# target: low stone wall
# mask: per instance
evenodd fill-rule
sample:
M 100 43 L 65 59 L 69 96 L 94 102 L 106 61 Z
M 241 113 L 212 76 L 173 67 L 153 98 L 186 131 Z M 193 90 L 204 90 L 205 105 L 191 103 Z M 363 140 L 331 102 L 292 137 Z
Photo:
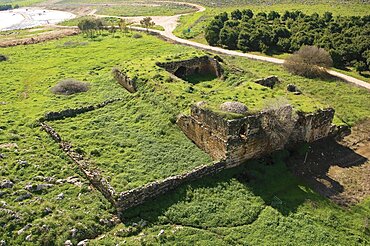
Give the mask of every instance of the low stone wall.
M 216 77 L 222 77 L 223 70 L 221 66 L 216 59 L 207 56 L 203 56 L 186 60 L 161 63 L 158 62 L 157 65 L 165 69 L 169 72 L 180 78 L 185 78 L 192 75 L 197 74 L 202 74 L 213 75 Z
M 298 113 L 298 117 L 296 121 L 292 123 L 292 127 L 290 131 L 287 135 L 287 140 L 279 145 L 271 143 L 270 138 L 263 125 L 270 116 L 268 111 L 264 111 L 238 119 L 228 120 L 210 110 L 194 105 L 191 109 L 191 116 L 182 115 L 178 118 L 177 123 L 187 137 L 195 143 L 202 149 L 211 155 L 214 160 L 220 160 L 225 159 L 230 161 L 236 165 L 250 159 L 258 158 L 284 148 L 285 146 L 301 142 L 312 142 L 328 136 L 332 128 L 332 122 L 334 115 L 334 110 L 330 108 L 316 111 L 312 113 Z
M 133 80 L 125 73 L 116 68 L 112 68 L 112 73 L 117 82 L 128 91 L 132 93 L 135 93 L 137 90 L 137 86 L 134 80 Z
M 57 112 L 50 112 L 46 113 L 43 117 L 39 119 L 40 122 L 49 121 L 60 120 L 65 118 L 74 117 L 80 114 L 81 114 L 98 109 L 106 106 L 109 104 L 123 100 L 120 98 L 116 98 L 118 99 L 114 99 L 108 100 L 96 105 L 92 105 L 83 107 L 77 108 L 68 109 Z
M 85 159 L 83 155 L 79 154 L 72 149 L 72 145 L 70 143 L 63 141 L 59 134 L 50 126 L 45 123 L 40 123 L 42 129 L 48 133 L 59 145 L 60 147 L 67 155 L 78 167 L 93 186 L 101 192 L 105 198 L 109 201 L 116 207 L 116 193 L 114 189 L 108 182 L 100 173 L 96 168 L 93 168 L 93 165 L 88 161 L 90 160 Z
M 127 209 L 141 204 L 148 200 L 160 195 L 164 194 L 169 191 L 174 189 L 180 185 L 190 181 L 196 180 L 206 176 L 215 174 L 229 167 L 234 166 L 229 163 L 225 161 L 220 161 L 211 165 L 199 167 L 187 173 L 170 177 L 162 181 L 154 182 L 144 186 L 126 192 L 122 192 L 119 196 L 117 201 L 117 205 L 118 209 L 122 211 Z

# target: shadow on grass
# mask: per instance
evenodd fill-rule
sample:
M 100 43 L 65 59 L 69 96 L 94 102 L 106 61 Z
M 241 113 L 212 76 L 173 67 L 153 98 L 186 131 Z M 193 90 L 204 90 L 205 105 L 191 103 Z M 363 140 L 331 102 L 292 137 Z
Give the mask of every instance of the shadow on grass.
M 328 176 L 329 169 L 333 166 L 337 166 L 343 168 L 347 168 L 361 165 L 366 163 L 368 159 L 365 157 L 356 153 L 352 149 L 340 144 L 331 138 L 316 141 L 316 142 L 309 145 L 307 150 L 304 155 L 295 152 L 288 161 L 287 164 L 292 172 L 299 177 L 302 177 L 315 191 L 324 196 L 330 198 L 335 197 L 344 191 L 342 185 L 337 181 Z M 341 201 L 337 201 L 341 204 L 346 205 L 346 200 Z
M 202 82 L 211 81 L 217 78 L 218 77 L 212 74 L 193 74 L 195 75 L 188 76 L 184 78 L 183 79 L 188 82 L 194 85 Z
M 186 191 L 205 188 L 213 188 L 228 182 L 232 179 L 235 179 L 242 184 L 256 196 L 262 198 L 265 204 L 276 209 L 282 214 L 286 216 L 297 211 L 297 208 L 306 201 L 310 201 L 314 203 L 324 202 L 328 202 L 326 199 L 313 191 L 302 178 L 295 176 L 296 171 L 291 171 L 291 167 L 292 160 L 295 164 L 298 156 L 304 159 L 304 155 L 299 155 L 296 151 L 291 158 L 289 151 L 280 151 L 268 157 L 257 160 L 253 160 L 233 169 L 225 170 L 216 175 L 208 177 L 192 182 L 184 184 L 172 191 L 147 202 L 135 208 L 127 210 L 123 215 L 123 221 L 127 221 L 141 219 L 152 222 L 157 222 L 159 217 L 164 215 L 167 210 L 172 206 L 180 202 L 191 200 Z M 344 159 L 336 164 L 347 167 L 364 163 L 367 159 L 358 155 L 350 149 L 340 145 L 333 140 L 327 140 L 324 144 L 329 145 L 333 152 L 329 152 L 328 157 L 337 151 L 343 155 L 351 156 L 357 161 L 353 162 Z M 337 181 L 331 180 L 333 194 L 340 192 L 343 188 Z M 321 151 L 315 155 L 311 154 L 307 163 L 311 163 L 321 155 Z M 323 165 L 320 169 L 321 171 L 328 170 L 330 166 L 329 162 L 324 161 L 327 165 Z M 248 199 L 245 197 L 234 197 L 229 201 L 240 199 Z M 311 180 L 317 179 L 313 172 Z M 317 186 L 313 185 L 313 189 L 317 190 Z M 290 163 L 290 166 L 285 165 L 285 162 Z M 224 196 L 221 192 L 220 196 Z M 206 197 L 200 199 L 208 199 Z

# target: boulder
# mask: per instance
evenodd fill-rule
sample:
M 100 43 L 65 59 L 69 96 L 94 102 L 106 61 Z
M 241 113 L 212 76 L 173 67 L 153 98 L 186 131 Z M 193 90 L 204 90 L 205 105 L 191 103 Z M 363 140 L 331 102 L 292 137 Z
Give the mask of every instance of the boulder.
M 32 184 L 34 185 L 27 185 L 23 188 L 26 190 L 31 192 L 35 192 L 42 191 L 53 186 L 52 184 L 36 184 L 38 185 Z
M 220 109 L 223 111 L 239 114 L 245 114 L 248 110 L 248 108 L 243 103 L 237 102 L 226 102 L 222 104 L 221 103 Z
M 276 76 L 272 76 L 262 79 L 257 80 L 254 82 L 263 86 L 268 87 L 272 89 L 273 89 L 276 84 L 280 82 L 279 78 Z
M 292 84 L 288 84 L 287 89 L 288 92 L 291 92 L 296 94 L 297 95 L 303 94 L 302 93 L 296 85 Z
M 5 188 L 11 188 L 15 185 L 14 184 L 12 181 L 8 180 L 5 180 L 0 183 L 0 188 L 4 189 Z

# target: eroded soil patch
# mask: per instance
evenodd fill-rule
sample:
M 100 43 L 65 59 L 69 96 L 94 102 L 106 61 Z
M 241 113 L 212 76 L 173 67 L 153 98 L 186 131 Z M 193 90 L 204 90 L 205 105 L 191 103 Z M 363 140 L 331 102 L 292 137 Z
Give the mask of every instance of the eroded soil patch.
M 361 201 L 370 195 L 370 119 L 352 128 L 352 134 L 346 137 L 342 140 L 338 142 L 332 139 L 327 139 L 311 144 L 307 153 L 302 155 L 296 154 L 292 156 L 289 161 L 289 165 L 297 176 L 301 177 L 310 183 L 314 190 L 341 205 L 351 205 Z

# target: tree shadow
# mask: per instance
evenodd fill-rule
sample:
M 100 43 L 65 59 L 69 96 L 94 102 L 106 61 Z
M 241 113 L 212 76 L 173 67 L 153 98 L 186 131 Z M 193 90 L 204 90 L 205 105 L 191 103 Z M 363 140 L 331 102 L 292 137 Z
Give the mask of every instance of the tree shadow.
M 122 220 L 129 225 L 133 221 L 137 221 L 141 219 L 155 223 L 163 216 L 168 209 L 175 204 L 188 201 L 189 197 L 188 191 L 198 189 L 213 188 L 228 182 L 233 179 L 244 185 L 245 189 L 249 190 L 256 196 L 262 198 L 265 204 L 275 208 L 283 215 L 288 215 L 297 211 L 297 209 L 303 202 L 310 201 L 314 203 L 327 202 L 326 197 L 330 197 L 340 193 L 343 189 L 340 183 L 329 178 L 326 174 L 333 162 L 329 162 L 332 156 L 348 156 L 349 160 L 343 159 L 338 160 L 335 164 L 344 167 L 349 167 L 362 164 L 366 162 L 366 158 L 357 154 L 352 150 L 339 144 L 331 139 L 312 144 L 306 162 L 307 165 L 302 166 L 305 156 L 297 150 L 291 151 L 283 151 L 277 152 L 268 157 L 249 161 L 238 167 L 223 171 L 213 176 L 209 176 L 197 181 L 189 182 L 182 185 L 176 189 L 129 210 L 125 211 L 122 215 Z M 330 189 L 317 180 L 317 176 L 325 180 L 330 184 Z M 321 158 L 322 151 L 329 151 Z M 231 199 L 243 199 L 243 197 L 234 197 Z M 316 166 L 313 163 L 321 163 Z M 301 176 L 299 172 L 306 174 Z M 324 150 L 323 145 L 327 147 Z M 323 194 L 324 197 L 318 194 Z
M 290 170 L 298 177 L 302 178 L 317 192 L 323 196 L 333 199 L 334 198 L 344 191 L 343 186 L 337 181 L 328 176 L 328 173 L 331 167 L 336 166 L 343 168 L 347 168 L 361 165 L 366 163 L 369 159 L 355 152 L 350 148 L 340 144 L 331 138 L 327 138 L 315 142 L 309 145 L 303 146 L 307 150 L 303 153 L 298 151 L 293 151 L 291 157 L 287 160 L 287 164 Z M 345 205 L 347 201 L 337 201 L 341 204 Z

